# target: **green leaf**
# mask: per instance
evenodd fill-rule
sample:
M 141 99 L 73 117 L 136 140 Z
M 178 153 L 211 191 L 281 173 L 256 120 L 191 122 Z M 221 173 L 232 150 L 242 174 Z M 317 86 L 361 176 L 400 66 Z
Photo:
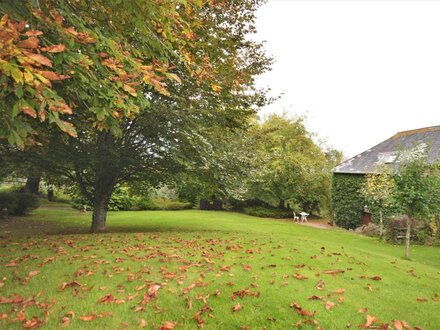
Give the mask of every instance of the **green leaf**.
M 21 84 L 20 84 L 15 91 L 15 93 L 18 98 L 22 98 L 23 96 L 23 88 Z

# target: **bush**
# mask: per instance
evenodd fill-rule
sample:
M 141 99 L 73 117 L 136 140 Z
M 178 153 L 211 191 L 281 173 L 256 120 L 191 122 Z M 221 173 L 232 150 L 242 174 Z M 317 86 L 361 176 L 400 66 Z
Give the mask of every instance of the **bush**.
M 133 207 L 134 203 L 134 201 L 132 197 L 130 197 L 129 190 L 127 187 L 117 187 L 113 193 L 111 198 L 109 202 L 108 209 L 110 211 L 129 210 Z
M 6 215 L 24 215 L 39 207 L 40 204 L 37 196 L 33 194 L 28 193 L 24 193 L 17 191 L 0 191 L 0 210 L 1 214 Z
M 12 215 L 23 215 L 27 214 L 33 210 L 38 208 L 40 205 L 40 203 L 37 195 L 29 193 L 22 193 L 18 192 L 16 193 L 17 199 L 17 205 Z
M 9 215 L 16 208 L 17 204 L 17 200 L 16 193 L 15 193 L 11 191 L 0 191 L 0 214 L 3 215 Z
M 108 205 L 108 211 L 131 210 L 135 202 L 134 198 L 131 198 L 127 187 L 117 187 L 113 193 Z M 76 194 L 71 200 L 70 204 L 74 209 L 82 210 L 84 205 L 86 206 L 88 210 L 92 210 L 93 206 L 88 199 L 84 197 L 80 194 Z
M 188 202 L 183 202 L 169 199 L 165 198 L 159 198 L 151 199 L 148 197 L 137 197 L 134 203 L 134 208 L 141 210 L 173 210 L 192 209 L 192 203 Z
M 411 225 L 411 242 L 415 244 L 424 244 L 428 241 L 430 241 L 432 237 L 434 237 L 436 233 L 434 232 L 432 227 L 429 222 L 425 221 L 420 221 L 413 219 Z M 392 219 L 388 222 L 388 228 L 386 233 L 386 237 L 388 241 L 399 244 L 404 242 L 406 239 L 398 236 L 404 236 L 406 232 L 406 218 L 407 217 L 403 216 L 398 218 Z
M 248 207 L 243 209 L 244 213 L 249 215 L 258 217 L 275 218 L 292 218 L 293 216 L 293 211 L 284 209 L 271 208 L 263 207 Z
M 373 237 L 379 237 L 380 235 L 380 230 L 379 226 L 373 223 L 369 223 L 368 225 L 364 225 L 355 229 L 355 233 L 356 232 L 360 233 L 366 236 Z

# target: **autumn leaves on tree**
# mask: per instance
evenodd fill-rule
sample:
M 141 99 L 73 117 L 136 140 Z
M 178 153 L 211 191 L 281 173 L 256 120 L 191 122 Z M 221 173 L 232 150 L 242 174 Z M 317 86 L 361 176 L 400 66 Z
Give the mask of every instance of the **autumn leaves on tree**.
M 254 13 L 261 1 L 220 2 L 216 1 L 135 1 L 116 3 L 105 1 L 58 1 L 43 0 L 35 2 L 21 1 L 0 5 L 2 17 L 0 26 L 1 118 L 0 137 L 8 139 L 9 143 L 35 156 L 28 157 L 35 167 L 50 168 L 78 187 L 95 207 L 92 231 L 105 230 L 106 206 L 116 184 L 134 181 L 153 185 L 164 179 L 169 173 L 185 167 L 187 161 L 202 160 L 197 155 L 197 143 L 209 141 L 211 126 L 232 129 L 242 126 L 258 106 L 266 102 L 264 91 L 257 90 L 254 85 L 254 76 L 264 72 L 270 64 L 259 43 L 248 40 L 247 35 L 254 31 Z

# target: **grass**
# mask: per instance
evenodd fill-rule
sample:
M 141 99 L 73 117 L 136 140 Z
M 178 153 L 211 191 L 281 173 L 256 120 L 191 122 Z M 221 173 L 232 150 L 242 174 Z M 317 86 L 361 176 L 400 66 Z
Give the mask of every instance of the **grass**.
M 418 246 L 412 248 L 412 260 L 402 260 L 403 247 L 390 245 L 340 230 L 321 230 L 277 220 L 261 219 L 234 213 L 187 210 L 177 211 L 114 212 L 109 214 L 107 234 L 87 235 L 91 215 L 72 210 L 62 204 L 46 204 L 24 220 L 28 226 L 0 234 L 0 312 L 0 327 L 17 328 L 37 326 L 40 320 L 46 328 L 59 329 L 63 321 L 68 329 L 136 329 L 144 326 L 149 329 L 158 329 L 167 321 L 176 323 L 176 329 L 194 329 L 202 321 L 206 329 L 285 329 L 300 321 L 303 329 L 316 329 L 313 320 L 325 329 L 342 329 L 350 325 L 354 328 L 366 323 L 366 314 L 374 316 L 391 325 L 393 320 L 406 320 L 410 325 L 425 329 L 438 329 L 440 324 L 438 295 L 440 291 L 440 248 Z M 6 298 L 16 298 L 16 303 L 1 303 Z M 322 291 L 316 288 L 319 280 L 326 284 Z M 300 315 L 305 311 L 316 311 L 315 316 Z M 328 300 L 336 305 L 330 309 L 324 308 Z M 335 274 L 325 274 L 330 270 L 345 271 Z M 312 296 L 320 296 L 323 300 L 308 300 Z M 302 309 L 289 307 L 295 301 Z M 368 308 L 367 313 L 358 313 L 361 308 Z M 232 311 L 239 303 L 241 310 Z

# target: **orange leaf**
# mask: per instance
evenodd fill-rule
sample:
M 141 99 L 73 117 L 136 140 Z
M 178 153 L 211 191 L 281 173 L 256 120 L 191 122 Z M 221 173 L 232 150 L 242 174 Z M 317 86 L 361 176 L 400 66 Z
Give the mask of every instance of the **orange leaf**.
M 91 321 L 97 318 L 98 317 L 94 314 L 89 314 L 91 315 L 81 316 L 77 318 L 81 320 L 84 321 Z
M 370 327 L 373 324 L 378 321 L 377 317 L 368 315 L 366 315 L 366 322 L 364 326 L 366 327 Z
M 69 76 L 64 75 L 60 75 L 52 71 L 40 71 L 40 74 L 44 77 L 48 79 L 53 81 L 60 80 L 64 80 L 70 78 Z
M 30 30 L 23 34 L 26 36 L 30 37 L 34 37 L 38 36 L 43 35 L 43 32 L 38 30 Z
M 54 45 L 40 49 L 43 51 L 51 53 L 57 53 L 65 51 L 66 47 L 64 44 L 58 44 Z
M 28 275 L 30 277 L 32 277 L 37 275 L 42 271 L 35 270 L 37 271 L 30 271 Z
M 104 303 L 105 304 L 114 302 L 115 300 L 114 296 L 112 294 L 108 294 L 104 296 L 99 299 L 98 302 Z
M 31 318 L 33 319 L 27 320 L 23 323 L 23 327 L 27 329 L 34 329 L 41 326 L 43 323 L 44 325 L 44 321 L 39 319 L 40 318 L 35 317 Z
M 26 56 L 31 59 L 38 64 L 44 65 L 50 67 L 52 67 L 52 62 L 46 57 L 40 54 L 38 54 L 26 53 Z
M 366 308 L 362 308 L 358 310 L 358 313 L 366 313 L 368 310 L 368 308 L 364 307 Z
M 28 37 L 30 38 L 21 41 L 17 43 L 17 46 L 21 48 L 32 49 L 38 48 L 39 44 L 39 40 L 37 38 L 33 37 Z
M 234 307 L 233 305 L 232 311 L 234 312 L 238 311 L 242 309 L 242 307 L 240 303 L 236 304 Z
M 336 304 L 330 301 L 327 301 L 325 305 L 325 307 L 328 311 L 329 310 L 335 307 Z
M 145 328 L 147 325 L 147 324 L 146 320 L 142 318 L 139 323 L 139 327 L 141 328 Z
M 346 291 L 344 290 L 346 289 L 340 288 L 335 291 L 333 292 L 337 294 L 342 294 Z
M 394 326 L 396 330 L 403 330 L 403 326 L 401 321 L 397 320 L 393 320 L 393 326 Z
M 305 280 L 309 278 L 301 274 L 296 273 L 292 276 L 295 278 L 299 280 Z
M 131 95 L 135 97 L 137 97 L 137 95 L 136 91 L 132 86 L 128 85 L 123 85 L 123 89 Z
M 376 275 L 376 276 L 371 277 L 372 280 L 379 281 L 383 279 L 381 277 Z
M 174 322 L 169 321 L 165 321 L 160 327 L 159 330 L 172 330 L 176 327 L 176 323 Z
M 418 297 L 417 296 L 416 301 L 421 302 L 427 302 L 428 299 L 423 297 Z
M 322 273 L 326 274 L 333 275 L 341 273 L 343 273 L 346 271 L 339 269 L 335 269 L 337 270 L 327 270 Z
M 36 118 L 36 113 L 34 109 L 28 105 L 24 105 L 19 108 L 19 111 L 28 115 L 32 117 L 32 118 Z
M 315 285 L 316 289 L 321 290 L 323 290 L 325 286 L 325 282 L 323 280 L 319 280 L 316 285 L 316 287 Z

